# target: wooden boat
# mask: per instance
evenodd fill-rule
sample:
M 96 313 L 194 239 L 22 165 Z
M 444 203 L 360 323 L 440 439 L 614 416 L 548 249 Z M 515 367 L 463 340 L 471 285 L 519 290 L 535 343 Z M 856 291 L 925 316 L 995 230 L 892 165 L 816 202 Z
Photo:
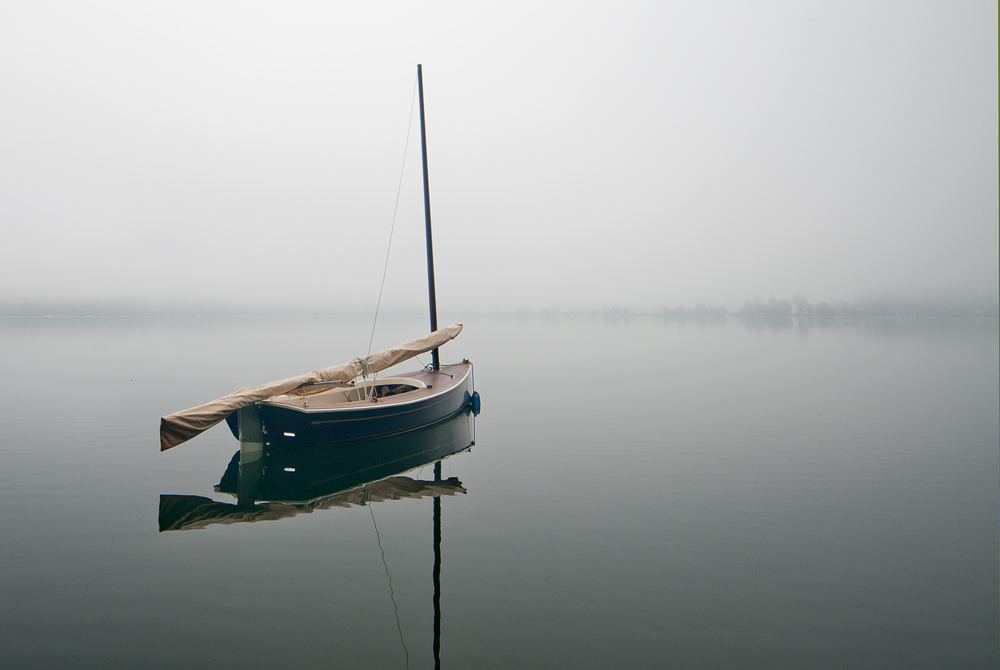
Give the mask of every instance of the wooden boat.
M 325 390 L 313 395 L 284 394 L 258 402 L 255 407 L 264 445 L 289 446 L 374 438 L 409 431 L 435 422 L 473 406 L 476 397 L 473 385 L 472 364 L 466 360 L 459 364 L 440 366 L 438 370 L 426 369 L 386 378 L 366 381 L 315 385 Z M 235 437 L 240 438 L 239 415 L 235 411 L 226 418 Z
M 418 79 L 430 322 L 430 334 L 384 351 L 335 366 L 255 387 L 245 388 L 215 401 L 161 418 L 160 427 L 161 452 L 176 446 L 225 420 L 240 442 L 263 446 L 325 444 L 380 437 L 410 431 L 442 420 L 468 408 L 478 415 L 480 404 L 473 383 L 472 365 L 467 359 L 458 364 L 441 366 L 438 347 L 457 336 L 462 330 L 461 323 L 438 329 L 434 275 L 422 71 L 418 64 Z M 378 380 L 377 373 L 427 351 L 432 353 L 432 362 L 425 369 Z

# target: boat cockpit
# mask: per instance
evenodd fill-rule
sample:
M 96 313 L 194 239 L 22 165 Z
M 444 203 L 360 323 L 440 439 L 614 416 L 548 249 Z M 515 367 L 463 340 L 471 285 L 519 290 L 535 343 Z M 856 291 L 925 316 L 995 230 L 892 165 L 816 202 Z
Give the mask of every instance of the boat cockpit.
M 383 379 L 310 385 L 312 393 L 305 396 L 293 393 L 277 396 L 262 402 L 269 404 L 278 404 L 291 405 L 306 408 L 317 405 L 327 406 L 362 401 L 368 401 L 402 395 L 426 387 L 424 382 L 406 377 L 391 377 Z M 329 386 L 329 390 L 315 391 L 315 386 Z

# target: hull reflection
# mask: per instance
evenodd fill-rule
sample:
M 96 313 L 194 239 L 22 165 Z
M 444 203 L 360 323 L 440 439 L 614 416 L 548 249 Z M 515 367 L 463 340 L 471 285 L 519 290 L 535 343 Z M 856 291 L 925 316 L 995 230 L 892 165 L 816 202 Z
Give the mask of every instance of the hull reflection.
M 465 409 L 438 423 L 403 434 L 345 444 L 279 449 L 243 442 L 240 450 L 234 456 L 215 491 L 236 496 L 236 504 L 222 503 L 206 497 L 185 495 L 160 495 L 159 531 L 196 529 L 213 525 L 275 520 L 324 509 L 411 498 L 438 497 L 466 492 L 458 478 L 423 480 L 398 475 L 469 449 L 474 443 L 474 420 L 469 409 Z

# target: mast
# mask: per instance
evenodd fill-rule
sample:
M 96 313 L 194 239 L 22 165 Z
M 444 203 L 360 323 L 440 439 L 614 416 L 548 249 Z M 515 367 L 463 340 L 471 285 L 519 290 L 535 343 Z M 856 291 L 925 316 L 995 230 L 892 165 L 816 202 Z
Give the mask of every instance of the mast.
M 430 332 L 437 331 L 437 316 L 434 271 L 429 186 L 424 102 L 422 78 L 422 67 L 419 63 L 417 67 L 420 115 L 420 127 L 422 150 L 423 181 L 425 221 L 428 282 L 430 321 Z M 439 358 L 439 349 L 432 349 L 432 368 L 437 371 L 440 367 Z

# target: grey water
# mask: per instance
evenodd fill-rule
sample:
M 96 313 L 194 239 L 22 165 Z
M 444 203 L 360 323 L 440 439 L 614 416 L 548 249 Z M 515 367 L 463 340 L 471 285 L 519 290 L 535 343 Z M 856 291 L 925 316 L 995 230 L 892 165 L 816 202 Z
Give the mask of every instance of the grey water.
M 326 509 L 287 518 L 160 533 L 157 514 L 160 495 L 189 495 L 234 502 L 215 489 L 239 445 L 224 425 L 161 455 L 157 435 L 159 417 L 249 386 L 348 360 L 366 351 L 371 324 L 364 318 L 0 318 L 0 662 L 6 667 L 151 668 L 284 667 L 433 668 L 433 502 L 441 500 L 440 668 L 775 667 L 995 668 L 1000 662 L 1000 494 L 998 484 L 998 328 L 996 319 L 713 320 L 474 316 L 442 353 L 442 361 L 472 359 L 482 404 L 472 449 L 442 461 L 443 477 L 457 478 L 467 493 L 433 499 L 393 500 Z M 425 333 L 422 317 L 382 317 L 375 350 Z M 433 480 L 429 465 L 406 476 Z

